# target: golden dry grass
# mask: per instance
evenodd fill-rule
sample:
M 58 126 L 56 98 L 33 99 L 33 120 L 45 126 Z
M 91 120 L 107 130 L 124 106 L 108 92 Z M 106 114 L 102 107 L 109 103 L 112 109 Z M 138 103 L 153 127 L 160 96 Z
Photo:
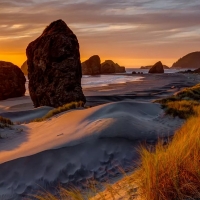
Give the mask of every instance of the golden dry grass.
M 200 106 L 200 84 L 198 84 L 192 87 L 186 88 L 185 88 L 182 90 L 173 95 L 173 96 L 161 99 L 155 101 L 153 102 L 160 103 L 165 110 L 167 114 L 171 115 L 175 117 L 177 116 L 184 119 L 188 119 L 190 117 L 194 115 L 196 115 L 196 109 L 199 104 Z
M 189 101 L 185 100 L 181 100 L 179 101 L 168 101 L 167 103 L 163 104 L 163 106 L 165 109 L 166 114 L 172 115 L 174 117 L 178 116 L 179 117 L 183 119 L 188 119 L 188 118 L 197 114 L 197 109 L 200 104 L 199 102 L 193 100 Z
M 66 104 L 60 107 L 54 109 L 48 112 L 44 117 L 35 119 L 35 120 L 32 121 L 35 122 L 40 122 L 52 117 L 53 116 L 62 112 L 77 108 L 84 107 L 84 102 L 80 101 L 78 102 L 72 102 L 68 104 Z
M 167 103 L 170 102 L 178 101 L 183 100 L 189 100 L 200 101 L 200 84 L 198 84 L 192 87 L 185 88 L 182 90 L 169 97 L 161 99 L 155 100 L 154 102 L 162 104 L 162 105 Z
M 200 198 L 200 106 L 197 109 L 198 116 L 192 117 L 183 125 L 181 129 L 177 131 L 171 143 L 166 147 L 160 144 L 156 146 L 155 152 L 149 152 L 146 148 L 142 147 L 141 152 L 141 159 L 142 163 L 134 175 L 138 185 L 140 189 L 140 194 L 147 200 L 168 200 Z

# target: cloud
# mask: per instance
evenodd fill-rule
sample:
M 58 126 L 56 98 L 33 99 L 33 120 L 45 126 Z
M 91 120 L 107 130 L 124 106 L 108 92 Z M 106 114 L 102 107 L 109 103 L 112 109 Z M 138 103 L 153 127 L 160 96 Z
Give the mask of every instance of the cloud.
M 162 50 L 165 54 L 167 46 L 170 59 L 174 54 L 176 56 L 184 52 L 194 50 L 198 48 L 197 43 L 200 39 L 200 4 L 199 0 L 193 0 L 189 1 L 183 0 L 127 0 L 125 3 L 124 0 L 67 0 L 20 0 L 16 1 L 12 0 L 1 0 L 0 5 L 1 9 L 0 18 L 0 42 L 1 50 L 6 51 L 24 51 L 29 42 L 38 37 L 46 26 L 51 22 L 58 19 L 63 19 L 78 37 L 80 43 L 83 50 L 82 56 L 89 56 L 92 52 L 110 56 L 119 55 L 125 58 L 148 56 L 143 54 L 147 49 L 151 49 L 150 56 L 162 56 Z M 171 52 L 170 48 L 174 48 L 174 53 Z M 179 48 L 182 47 L 182 52 Z

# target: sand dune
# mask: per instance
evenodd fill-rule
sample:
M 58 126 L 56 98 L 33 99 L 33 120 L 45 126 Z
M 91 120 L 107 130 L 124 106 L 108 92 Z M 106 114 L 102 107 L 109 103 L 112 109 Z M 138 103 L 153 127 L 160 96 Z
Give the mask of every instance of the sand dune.
M 26 123 L 31 121 L 37 118 L 40 118 L 46 115 L 49 111 L 53 109 L 52 107 L 43 106 L 41 107 L 29 110 L 16 111 L 8 112 L 4 112 L 0 113 L 0 116 L 11 119 L 14 122 Z M 18 108 L 19 110 L 19 107 Z
M 108 176 L 116 174 L 119 166 L 126 168 L 132 164 L 137 160 L 138 156 L 136 149 L 142 140 L 155 140 L 159 136 L 165 136 L 173 134 L 175 129 L 182 124 L 182 120 L 178 119 L 171 120 L 167 115 L 166 117 L 158 104 L 129 101 L 120 101 L 122 102 L 110 103 L 88 109 L 69 111 L 56 116 L 46 121 L 38 123 L 23 124 L 14 128 L 23 129 L 23 132 L 10 134 L 11 136 L 0 141 L 0 173 L 1 181 L 0 194 L 4 199 L 15 198 L 21 198 L 23 194 L 32 193 L 34 189 L 41 187 L 48 189 L 58 183 L 66 184 L 71 183 L 75 184 L 93 177 L 101 181 L 105 180 Z

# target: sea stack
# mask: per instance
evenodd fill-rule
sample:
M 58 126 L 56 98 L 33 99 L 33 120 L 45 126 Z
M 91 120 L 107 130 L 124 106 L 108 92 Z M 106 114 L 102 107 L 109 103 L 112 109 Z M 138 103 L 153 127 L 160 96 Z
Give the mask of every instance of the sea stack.
M 82 74 L 85 75 L 97 75 L 101 74 L 101 64 L 100 57 L 97 55 L 95 55 L 91 57 L 80 65 L 82 65 Z
M 26 50 L 27 58 L 28 70 L 29 86 L 29 90 L 31 98 L 35 107 L 43 106 L 47 106 L 58 107 L 71 102 L 77 101 L 81 101 L 86 102 L 85 97 L 82 91 L 81 82 L 82 74 L 79 49 L 79 44 L 76 36 L 70 29 L 63 20 L 58 20 L 51 23 L 43 32 L 41 36 L 34 41 L 29 44 Z
M 152 66 L 152 67 L 149 71 L 149 73 L 164 73 L 163 63 L 162 65 L 161 61 L 160 61 L 158 62 Z
M 104 60 L 106 61 L 102 63 L 101 66 L 101 73 L 103 74 L 118 73 L 125 73 L 126 71 L 125 72 L 125 67 L 121 66 L 116 63 L 115 63 L 111 60 Z
M 26 80 L 25 77 L 23 73 L 19 67 L 9 62 L 1 61 L 0 62 L 0 100 L 4 100 L 10 98 L 19 97 L 24 96 L 26 90 L 25 88 L 25 84 Z

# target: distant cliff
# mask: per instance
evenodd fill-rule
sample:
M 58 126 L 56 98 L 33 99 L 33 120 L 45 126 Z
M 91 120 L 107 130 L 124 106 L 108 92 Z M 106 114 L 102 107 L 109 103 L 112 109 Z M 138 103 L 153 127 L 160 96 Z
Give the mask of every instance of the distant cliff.
M 185 56 L 181 58 L 176 62 L 172 65 L 172 68 L 185 69 L 193 68 L 194 69 L 200 68 L 200 52 L 192 52 L 194 53 L 190 53 Z

